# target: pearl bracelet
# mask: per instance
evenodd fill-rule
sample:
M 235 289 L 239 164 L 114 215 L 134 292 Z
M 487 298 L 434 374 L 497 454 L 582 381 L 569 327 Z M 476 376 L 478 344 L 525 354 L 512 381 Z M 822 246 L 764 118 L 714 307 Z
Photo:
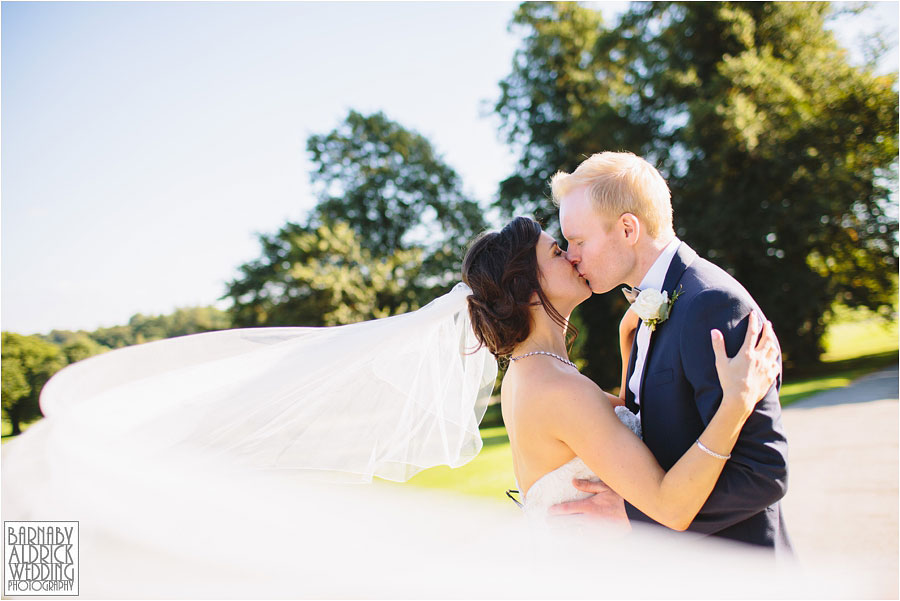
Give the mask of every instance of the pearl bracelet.
M 715 452 L 706 447 L 698 438 L 696 441 L 697 446 L 703 451 L 710 455 L 719 459 L 727 460 L 731 458 L 731 454 L 726 455 L 722 455 Z

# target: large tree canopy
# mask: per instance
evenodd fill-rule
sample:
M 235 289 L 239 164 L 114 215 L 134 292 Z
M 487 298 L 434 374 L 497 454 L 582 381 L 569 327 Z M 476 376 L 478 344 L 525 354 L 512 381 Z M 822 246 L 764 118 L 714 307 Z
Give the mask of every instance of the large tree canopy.
M 311 136 L 306 144 L 314 165 L 311 179 L 319 200 L 311 216 L 311 223 L 318 224 L 324 221 L 345 221 L 359 238 L 361 246 L 378 255 L 387 255 L 396 250 L 420 249 L 423 254 L 423 276 L 433 278 L 432 284 L 446 285 L 458 279 L 462 254 L 467 244 L 484 226 L 482 207 L 464 195 L 460 178 L 454 170 L 442 161 L 426 137 L 389 119 L 381 112 L 366 116 L 351 110 L 345 121 L 328 134 Z
M 330 133 L 310 136 L 307 146 L 315 166 L 311 178 L 319 201 L 304 223 L 288 223 L 275 234 L 261 236 L 262 257 L 240 267 L 241 276 L 230 283 L 226 297 L 231 299 L 235 325 L 332 325 L 391 315 L 419 307 L 458 280 L 462 254 L 468 242 L 485 226 L 481 207 L 463 195 L 458 174 L 440 159 L 427 139 L 378 113 L 366 116 L 351 110 L 345 121 Z
M 498 206 L 508 214 L 525 211 L 555 217 L 555 209 L 549 201 L 548 178 L 557 169 L 571 171 L 586 156 L 604 150 L 629 150 L 646 158 L 660 169 L 672 189 L 676 232 L 695 249 L 734 274 L 756 298 L 775 325 L 788 363 L 801 364 L 818 360 L 825 325 L 835 302 L 889 312 L 893 305 L 897 264 L 897 206 L 895 197 L 898 117 L 896 75 L 876 76 L 868 66 L 854 67 L 825 25 L 830 9 L 828 3 L 635 2 L 615 28 L 604 27 L 597 10 L 574 4 L 523 3 L 513 21 L 527 33 L 496 105 L 509 141 L 520 149 L 520 169 L 502 184 Z M 587 303 L 581 313 L 588 329 L 588 371 L 603 382 L 616 382 L 614 325 L 623 308 L 613 294 Z

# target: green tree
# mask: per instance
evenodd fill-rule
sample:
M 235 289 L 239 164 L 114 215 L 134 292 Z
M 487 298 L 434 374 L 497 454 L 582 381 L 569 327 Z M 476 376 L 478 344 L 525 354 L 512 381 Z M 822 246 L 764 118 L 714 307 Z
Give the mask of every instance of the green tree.
M 127 325 L 119 325 L 117 326 L 99 328 L 90 333 L 90 337 L 97 342 L 102 345 L 112 349 L 120 348 L 139 343 L 131 326 Z
M 9 332 L 2 332 L 2 406 L 3 416 L 11 422 L 13 436 L 21 433 L 21 425 L 40 417 L 39 396 L 44 385 L 51 376 L 66 365 L 66 359 L 59 347 L 36 336 L 26 336 Z
M 90 333 L 84 330 L 73 331 L 69 330 L 61 330 L 55 329 L 46 334 L 37 334 L 35 335 L 46 341 L 61 347 L 65 345 L 79 340 L 85 337 L 91 337 Z
M 557 169 L 571 170 L 587 155 L 603 150 L 628 150 L 646 157 L 660 169 L 672 188 L 676 230 L 682 239 L 733 274 L 748 288 L 775 324 L 788 363 L 803 364 L 818 360 L 824 328 L 834 302 L 891 312 L 897 263 L 897 207 L 895 199 L 898 116 L 896 75 L 878 76 L 868 66 L 854 67 L 825 25 L 831 7 L 826 3 L 634 2 L 616 27 L 605 29 L 593 9 L 570 4 L 528 3 L 521 6 L 513 21 L 527 30 L 525 40 L 502 87 L 496 110 L 504 119 L 506 136 L 521 152 L 520 172 L 503 183 L 498 205 L 508 213 L 531 209 L 530 199 L 548 197 L 546 175 Z M 587 322 L 589 371 L 606 383 L 615 382 L 614 324 L 621 312 L 616 298 L 593 303 L 580 312 Z M 541 206 L 552 216 L 552 205 L 543 200 Z
M 486 225 L 479 205 L 462 194 L 459 176 L 440 159 L 427 139 L 378 113 L 366 116 L 351 110 L 346 120 L 330 133 L 310 136 L 307 146 L 315 167 L 310 177 L 319 200 L 304 223 L 288 223 L 275 234 L 260 236 L 263 257 L 239 267 L 240 276 L 230 283 L 225 297 L 232 300 L 231 313 L 236 325 L 330 325 L 389 315 L 417 308 L 458 281 L 461 261 L 466 245 Z
M 86 335 L 80 335 L 72 338 L 60 347 L 68 365 L 98 354 L 108 351 L 110 349 L 98 343 Z
M 260 260 L 240 267 L 243 276 L 230 284 L 229 294 L 233 300 L 232 313 L 235 324 L 276 326 L 274 325 L 321 326 L 344 324 L 406 312 L 418 304 L 409 282 L 418 276 L 421 265 L 421 250 L 397 250 L 389 256 L 377 257 L 363 245 L 345 221 L 313 227 L 289 223 L 277 233 L 261 238 L 267 255 L 278 260 Z
M 460 178 L 454 170 L 442 161 L 430 143 L 424 136 L 389 119 L 381 112 L 366 116 L 351 110 L 343 123 L 327 134 L 310 136 L 307 145 L 314 167 L 310 177 L 319 202 L 310 216 L 310 224 L 339 221 L 346 222 L 359 238 L 360 245 L 378 256 L 386 256 L 397 250 L 419 249 L 423 253 L 421 279 L 410 283 L 418 288 L 419 300 L 430 300 L 432 286 L 440 288 L 458 280 L 462 256 L 469 241 L 485 227 L 482 208 L 464 195 Z

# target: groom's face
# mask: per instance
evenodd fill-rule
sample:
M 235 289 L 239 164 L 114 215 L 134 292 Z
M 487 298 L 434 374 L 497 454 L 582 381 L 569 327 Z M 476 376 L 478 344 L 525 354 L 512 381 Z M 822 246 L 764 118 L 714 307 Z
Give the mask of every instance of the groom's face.
M 563 235 L 568 242 L 567 255 L 580 274 L 587 279 L 593 293 L 604 293 L 623 283 L 634 261 L 632 249 L 625 241 L 617 220 L 602 215 L 596 210 L 585 186 L 572 190 L 560 199 L 560 222 Z

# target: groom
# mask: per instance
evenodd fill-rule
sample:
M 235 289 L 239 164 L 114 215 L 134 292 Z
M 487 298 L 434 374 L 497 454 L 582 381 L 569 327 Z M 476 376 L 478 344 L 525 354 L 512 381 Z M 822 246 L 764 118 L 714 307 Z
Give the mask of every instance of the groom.
M 568 243 L 567 256 L 595 293 L 605 293 L 623 283 L 644 290 L 666 291 L 669 299 L 676 298 L 665 320 L 660 319 L 653 330 L 641 321 L 632 346 L 626 380 L 626 406 L 641 418 L 644 441 L 666 471 L 697 441 L 722 399 L 709 330 L 717 329 L 723 333 L 729 356 L 733 356 L 744 340 L 750 311 L 763 314 L 748 292 L 725 271 L 702 258 L 674 235 L 672 213 L 669 188 L 657 170 L 644 160 L 630 153 L 602 152 L 584 160 L 572 174 L 557 173 L 551 183 L 554 201 L 558 204 L 562 232 Z M 784 523 L 780 502 L 786 491 L 787 451 L 778 394 L 780 377 L 749 417 L 712 493 L 688 530 L 789 552 L 791 548 Z M 579 480 L 578 488 L 596 494 L 586 500 L 558 505 L 552 509 L 555 514 L 578 513 L 602 515 L 611 492 L 603 486 Z M 654 522 L 627 503 L 625 508 L 631 520 Z

